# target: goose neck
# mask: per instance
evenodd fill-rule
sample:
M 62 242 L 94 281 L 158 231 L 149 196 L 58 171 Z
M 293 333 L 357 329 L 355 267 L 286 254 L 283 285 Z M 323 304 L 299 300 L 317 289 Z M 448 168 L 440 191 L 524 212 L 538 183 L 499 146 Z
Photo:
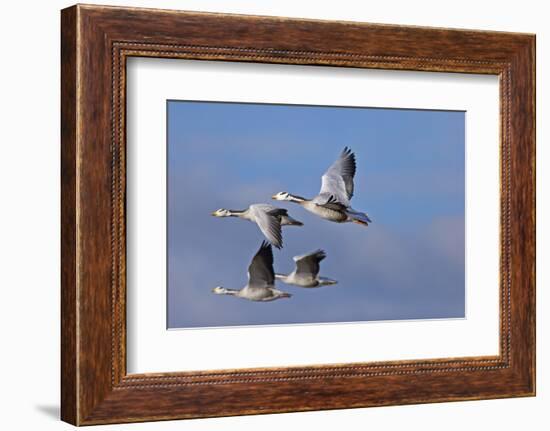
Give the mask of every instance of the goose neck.
M 235 217 L 241 217 L 246 214 L 246 210 L 228 210 L 230 216 Z
M 303 203 L 307 201 L 308 200 L 300 196 L 289 194 L 288 199 L 290 201 L 296 203 Z
M 288 277 L 288 275 L 284 274 L 275 273 L 275 279 L 282 280 L 286 280 Z
M 238 295 L 239 291 L 240 290 L 232 289 L 225 289 L 224 292 L 224 294 L 228 295 L 232 295 L 234 296 Z

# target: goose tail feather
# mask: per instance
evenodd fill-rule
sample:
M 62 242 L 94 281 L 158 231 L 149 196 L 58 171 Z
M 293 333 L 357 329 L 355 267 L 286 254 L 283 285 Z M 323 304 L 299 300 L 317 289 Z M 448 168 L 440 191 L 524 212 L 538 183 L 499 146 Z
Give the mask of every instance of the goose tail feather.
M 303 223 L 287 215 L 281 217 L 281 225 L 296 226 L 303 226 Z
M 349 208 L 346 212 L 349 218 L 349 220 L 355 223 L 360 224 L 367 226 L 371 223 L 372 223 L 372 221 L 368 215 L 368 214 L 360 212 L 350 209 Z

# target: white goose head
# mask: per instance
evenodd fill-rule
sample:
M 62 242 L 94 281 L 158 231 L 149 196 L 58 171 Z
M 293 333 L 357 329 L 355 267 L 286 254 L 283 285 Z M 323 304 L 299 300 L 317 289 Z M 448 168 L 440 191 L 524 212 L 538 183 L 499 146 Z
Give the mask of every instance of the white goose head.
M 228 217 L 232 215 L 232 212 L 229 210 L 222 208 L 219 209 L 211 213 L 212 216 L 219 217 Z
M 288 201 L 292 200 L 291 196 L 288 192 L 282 191 L 272 196 L 272 199 L 280 201 Z
M 218 286 L 214 288 L 213 287 L 212 292 L 219 295 L 226 294 L 228 293 L 228 289 L 225 288 L 221 286 Z

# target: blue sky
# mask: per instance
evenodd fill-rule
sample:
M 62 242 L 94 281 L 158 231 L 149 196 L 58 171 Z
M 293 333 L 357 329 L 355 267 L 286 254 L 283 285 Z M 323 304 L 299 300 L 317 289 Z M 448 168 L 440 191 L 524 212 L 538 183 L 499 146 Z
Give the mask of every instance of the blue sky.
M 464 215 L 465 207 L 465 112 L 202 102 L 168 101 L 168 328 L 246 325 L 361 321 L 464 317 L 465 307 Z M 323 248 L 328 256 L 321 264 L 321 275 L 339 280 L 337 285 L 314 289 L 304 289 L 279 283 L 278 288 L 293 294 L 293 298 L 264 303 L 258 303 L 211 293 L 213 287 L 241 288 L 247 283 L 247 268 L 264 237 L 253 223 L 234 218 L 216 218 L 209 215 L 218 208 L 245 209 L 250 203 L 271 203 L 288 209 L 291 216 L 303 222 L 304 227 L 288 227 L 283 230 L 285 248 L 274 251 L 275 272 L 290 272 L 293 268 L 292 256 Z M 271 201 L 270 196 L 280 190 L 311 198 L 319 192 L 321 176 L 346 145 L 356 153 L 357 169 L 352 207 L 369 213 L 374 222 L 368 227 L 352 224 L 337 224 L 318 218 L 292 203 Z

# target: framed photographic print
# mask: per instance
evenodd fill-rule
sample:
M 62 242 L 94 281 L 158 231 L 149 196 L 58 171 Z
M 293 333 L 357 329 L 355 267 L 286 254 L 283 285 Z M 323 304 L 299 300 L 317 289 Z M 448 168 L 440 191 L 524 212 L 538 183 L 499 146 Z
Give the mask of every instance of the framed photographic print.
M 535 395 L 535 39 L 534 35 L 160 10 L 78 5 L 62 11 L 62 420 L 82 425 L 528 396 Z

